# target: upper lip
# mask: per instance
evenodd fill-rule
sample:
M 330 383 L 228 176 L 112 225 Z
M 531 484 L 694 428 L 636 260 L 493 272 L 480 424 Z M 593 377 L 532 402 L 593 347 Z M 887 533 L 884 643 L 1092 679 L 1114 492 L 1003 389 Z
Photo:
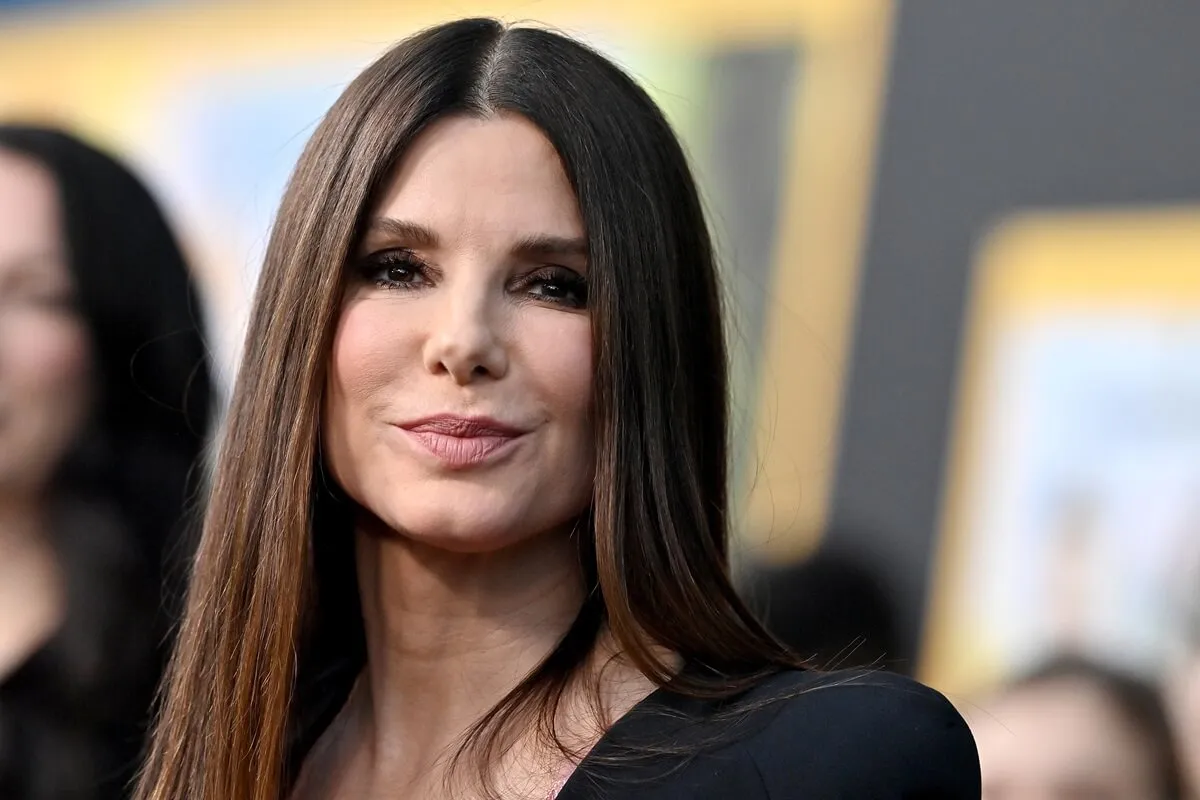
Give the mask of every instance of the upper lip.
M 396 426 L 409 431 L 431 433 L 464 438 L 492 436 L 515 437 L 523 434 L 528 431 L 485 416 L 464 416 L 449 414 L 438 414 L 400 423 Z

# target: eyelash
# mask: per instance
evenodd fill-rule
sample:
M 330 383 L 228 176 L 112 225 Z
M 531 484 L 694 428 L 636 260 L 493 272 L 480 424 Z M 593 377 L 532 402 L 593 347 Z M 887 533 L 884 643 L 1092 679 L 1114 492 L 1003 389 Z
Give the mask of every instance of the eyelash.
M 572 270 L 560 266 L 546 265 L 519 276 L 512 282 L 517 291 L 523 291 L 535 301 L 570 308 L 582 309 L 587 307 L 587 283 L 585 278 Z M 414 291 L 430 281 L 432 271 L 429 265 L 408 249 L 395 249 L 372 254 L 361 261 L 360 268 L 363 278 L 378 287 L 390 291 Z M 563 293 L 559 296 L 535 293 L 532 289 L 556 286 Z M 414 280 L 396 280 L 398 276 L 388 277 L 393 270 L 406 270 Z

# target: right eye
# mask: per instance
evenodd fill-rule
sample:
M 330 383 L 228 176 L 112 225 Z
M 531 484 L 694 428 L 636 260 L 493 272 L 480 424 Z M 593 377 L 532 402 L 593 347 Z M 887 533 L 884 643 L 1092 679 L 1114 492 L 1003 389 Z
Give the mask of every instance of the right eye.
M 402 249 L 379 252 L 366 257 L 361 264 L 363 276 L 381 288 L 390 289 L 414 289 L 429 282 L 426 265 L 411 250 Z

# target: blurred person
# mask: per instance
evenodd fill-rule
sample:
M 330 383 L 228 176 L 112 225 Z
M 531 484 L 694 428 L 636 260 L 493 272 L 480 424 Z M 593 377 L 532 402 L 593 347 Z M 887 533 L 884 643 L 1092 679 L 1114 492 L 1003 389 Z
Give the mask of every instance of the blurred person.
M 209 372 L 196 320 L 198 313 L 184 259 L 158 207 L 140 182 L 115 160 L 64 132 L 5 125 L 0 126 L 0 797 L 10 800 L 96 800 L 127 797 L 144 739 L 154 689 L 162 666 L 167 625 L 162 604 L 164 550 L 178 539 L 191 473 L 200 453 L 209 410 Z
M 1169 695 L 1171 711 L 1178 730 L 1183 759 L 1194 797 L 1200 798 L 1200 646 L 1196 646 L 1182 664 L 1178 666 L 1173 677 Z
M 982 712 L 972 716 L 983 768 L 983 800 L 1182 800 L 1186 796 L 1177 747 L 1161 698 L 1155 688 L 1134 677 L 1082 657 L 1066 655 L 1056 657 L 1008 684 L 982 703 Z
M 1181 754 L 1193 796 L 1200 800 L 1200 602 L 1192 610 L 1183 636 L 1179 653 L 1172 663 L 1167 688 L 1168 707 L 1177 729 L 1181 748 Z M 1193 593 L 1192 601 L 1200 599 Z
M 717 269 L 697 190 L 683 151 L 661 112 L 637 83 L 599 53 L 552 31 L 476 18 L 435 26 L 396 45 L 354 80 L 317 127 L 288 184 L 263 267 L 172 668 L 138 797 L 148 800 L 587 798 L 978 798 L 978 760 L 968 728 L 945 697 L 895 674 L 810 672 L 765 631 L 738 597 L 728 577 L 728 384 Z
M 908 672 L 896 660 L 898 641 L 897 621 L 888 594 L 875 574 L 859 560 L 845 554 L 822 549 L 792 564 L 751 566 L 746 577 L 747 593 L 767 628 L 798 655 L 818 668 L 881 667 L 904 673 Z
M 1174 671 L 1168 693 L 1169 705 L 1178 732 L 1182 757 L 1193 797 L 1200 798 L 1200 646 L 1196 646 Z

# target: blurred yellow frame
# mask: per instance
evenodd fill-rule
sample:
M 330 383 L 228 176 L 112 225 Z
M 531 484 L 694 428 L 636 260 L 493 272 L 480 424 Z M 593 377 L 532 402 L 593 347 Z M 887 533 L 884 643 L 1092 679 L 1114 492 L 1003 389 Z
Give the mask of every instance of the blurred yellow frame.
M 945 473 L 942 507 L 921 666 L 921 678 L 955 697 L 970 697 L 1002 679 L 999 653 L 990 652 L 985 636 L 965 611 L 970 590 L 965 572 L 973 544 L 967 526 L 970 499 L 980 491 L 983 427 L 1000 410 L 989 406 L 987 381 L 993 372 L 996 341 L 1005 332 L 1039 320 L 1078 310 L 1143 308 L 1195 318 L 1200 312 L 1200 207 L 1024 212 L 998 225 L 982 242 L 977 256 L 959 372 L 959 386 Z

